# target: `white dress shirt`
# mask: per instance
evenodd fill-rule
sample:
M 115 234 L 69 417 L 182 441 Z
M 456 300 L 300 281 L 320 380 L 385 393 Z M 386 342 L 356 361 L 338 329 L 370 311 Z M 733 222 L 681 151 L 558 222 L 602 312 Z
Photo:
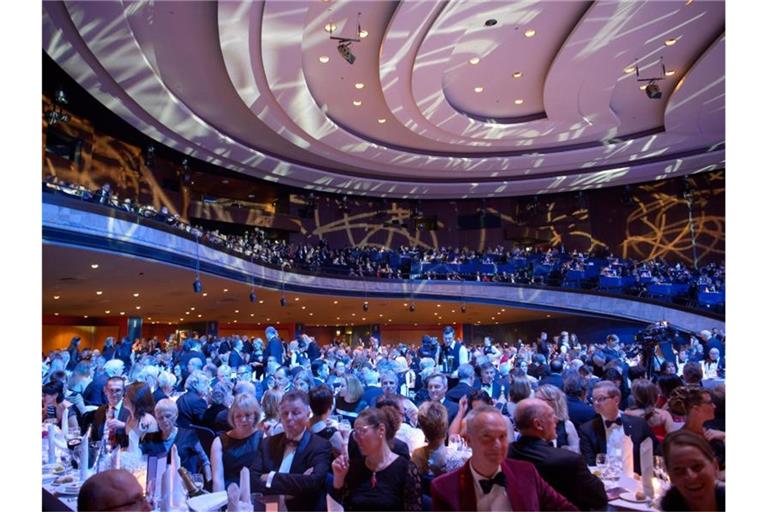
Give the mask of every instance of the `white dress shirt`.
M 508 497 L 506 488 L 499 485 L 494 485 L 489 493 L 485 495 L 478 481 L 487 479 L 475 471 L 470 461 L 470 467 L 473 478 L 473 482 L 475 493 L 477 506 L 476 510 L 479 512 L 504 511 L 513 511 Z M 500 465 L 491 477 L 492 478 L 502 471 Z

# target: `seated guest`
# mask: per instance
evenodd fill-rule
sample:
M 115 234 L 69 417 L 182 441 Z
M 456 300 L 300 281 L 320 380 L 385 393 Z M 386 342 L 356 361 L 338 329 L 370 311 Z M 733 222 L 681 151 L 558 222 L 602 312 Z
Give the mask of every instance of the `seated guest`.
M 501 397 L 502 391 L 502 385 L 500 379 L 496 379 L 496 369 L 493 364 L 489 362 L 484 362 L 480 367 L 480 379 L 475 379 L 474 385 L 475 389 L 480 389 L 484 391 L 495 401 Z
M 77 511 L 115 511 L 119 510 L 149 512 L 152 508 L 145 498 L 143 489 L 134 475 L 125 470 L 119 469 L 114 469 L 97 473 L 87 479 L 80 489 L 77 499 Z
M 448 390 L 445 395 L 446 399 L 458 403 L 463 396 L 467 396 L 474 390 L 475 372 L 474 367 L 470 364 L 463 364 L 458 367 L 457 372 L 459 382 Z
M 683 371 L 683 381 L 686 386 L 700 386 L 703 379 L 703 373 L 702 366 L 698 363 L 690 361 L 684 366 Z
M 509 388 L 509 392 L 506 403 L 497 403 L 496 406 L 504 416 L 510 420 L 514 426 L 515 408 L 521 400 L 532 397 L 532 392 L 530 380 L 528 379 L 527 375 L 518 373 L 517 375 L 513 375 Z
M 558 358 L 554 358 L 550 363 L 550 371 L 548 375 L 544 376 L 541 380 L 541 384 L 545 384 L 552 385 L 562 390 L 564 386 L 564 382 L 562 374 L 563 370 L 563 361 Z
M 338 380 L 342 384 L 338 388 L 335 407 L 337 414 L 348 419 L 352 422 L 358 416 L 359 412 L 366 408 L 369 405 L 361 400 L 363 389 L 359 379 L 353 375 L 348 374 Z
M 230 398 L 229 386 L 221 382 L 216 382 L 213 386 L 210 393 L 210 404 L 203 415 L 201 425 L 215 432 L 230 430 L 230 427 L 226 420 L 228 408 L 226 404 L 229 402 Z
M 125 429 L 130 413 L 123 405 L 125 385 L 122 377 L 117 376 L 109 378 L 103 391 L 107 397 L 108 403 L 101 406 L 93 412 L 92 416 L 87 415 L 83 427 L 85 431 L 91 425 L 91 440 L 97 442 L 105 437 L 112 448 L 119 446 L 125 449 L 128 445 L 128 439 Z
M 564 389 L 568 410 L 568 416 L 578 430 L 581 424 L 592 419 L 596 414 L 594 410 L 585 400 L 587 388 L 586 383 L 577 372 L 572 373 L 564 378 Z
M 675 375 L 658 376 L 657 383 L 660 393 L 656 406 L 660 408 L 665 408 L 668 398 L 674 389 L 684 385 L 682 377 Z
M 62 382 L 58 381 L 53 381 L 42 386 L 42 421 L 61 425 L 65 410 L 67 409 L 68 405 L 64 398 L 64 386 Z M 72 411 L 67 418 L 67 429 L 72 432 L 79 432 L 80 428 L 78 424 L 76 415 Z
M 307 394 L 299 391 L 291 391 L 282 396 L 279 409 L 283 432 L 264 439 L 251 466 L 251 491 L 257 492 L 290 496 L 285 498 L 286 510 L 324 510 L 326 505 L 323 491 L 325 487 L 326 477 L 330 470 L 331 452 L 332 448 L 328 441 L 308 431 L 306 427 L 310 412 Z
M 712 399 L 712 395 L 709 390 L 695 386 L 684 386 L 675 389 L 670 396 L 668 403 L 670 412 L 685 417 L 685 422 L 681 429 L 692 432 L 705 438 L 709 443 L 717 458 L 721 470 L 725 470 L 725 432 L 704 428 L 705 422 L 713 420 L 715 416 L 715 405 Z
M 186 392 L 178 398 L 177 403 L 179 413 L 179 417 L 177 422 L 180 427 L 189 427 L 190 424 L 201 425 L 203 420 L 203 416 L 208 406 L 206 400 L 206 396 L 208 392 L 208 378 L 202 371 L 194 371 L 186 378 L 185 387 Z
M 134 382 L 127 387 L 125 393 L 123 401 L 123 406 L 130 414 L 129 418 L 125 426 L 126 434 L 135 431 L 138 435 L 140 441 L 146 435 L 154 432 L 158 432 L 159 428 L 156 420 L 153 415 L 155 406 L 150 386 L 141 382 Z
M 239 483 L 242 468 L 250 465 L 257 455 L 263 434 L 258 428 L 261 412 L 258 402 L 255 397 L 249 394 L 240 394 L 235 399 L 228 412 L 228 423 L 234 426 L 231 430 L 221 433 L 213 442 L 211 448 L 211 456 L 214 492 L 226 490 L 231 483 Z
M 398 435 L 403 424 L 403 413 L 401 403 L 402 399 L 400 395 L 390 394 L 379 396 L 375 406 L 377 408 L 389 407 L 396 412 L 397 425 L 395 431 L 396 433 L 390 444 L 390 448 L 392 452 L 405 458 L 410 459 L 410 447 L 407 439 L 400 439 Z M 352 463 L 357 459 L 362 459 L 363 457 L 356 440 L 353 435 L 348 441 L 347 451 L 349 462 Z
M 565 449 L 552 447 L 549 443 L 556 438 L 556 427 L 558 420 L 551 406 L 543 400 L 535 398 L 521 401 L 516 410 L 516 424 L 521 437 L 509 446 L 508 455 L 511 459 L 526 461 L 534 464 L 542 478 L 567 499 L 581 510 L 604 509 L 607 505 L 607 497 L 603 484 L 600 479 L 591 474 L 583 457 Z
M 318 386 L 311 388 L 308 394 L 310 408 L 312 412 L 312 416 L 308 423 L 308 427 L 311 432 L 329 441 L 332 445 L 334 454 L 346 453 L 346 445 L 348 440 L 343 437 L 336 424 L 329 419 L 333 404 L 333 393 L 327 385 L 323 384 Z
M 263 412 L 263 418 L 258 428 L 263 431 L 265 436 L 270 436 L 283 430 L 280 425 L 279 412 L 279 405 L 282 399 L 283 392 L 276 389 L 269 389 L 264 394 L 262 398 L 261 404 Z
M 429 495 L 431 482 L 435 477 L 447 472 L 450 468 L 459 466 L 463 464 L 463 459 L 458 459 L 456 453 L 450 454 L 446 445 L 448 423 L 446 407 L 436 402 L 428 401 L 419 406 L 418 421 L 419 426 L 424 433 L 427 444 L 413 451 L 412 459 L 421 477 L 422 485 L 422 493 Z
M 308 393 L 313 384 L 313 381 L 308 372 L 300 371 L 294 376 L 292 383 L 292 389 L 298 390 L 303 392 Z
M 371 404 L 375 403 L 376 398 L 383 394 L 383 390 L 379 384 L 379 373 L 372 368 L 366 366 L 361 370 L 365 385 L 361 399 L 363 401 L 367 404 Z
M 483 390 L 475 390 L 468 396 L 462 397 L 459 403 L 459 412 L 449 426 L 448 433 L 449 437 L 460 435 L 463 436 L 465 429 L 465 417 L 472 409 L 483 405 L 494 405 L 492 400 Z M 510 422 L 510 436 L 513 431 Z
M 124 369 L 124 363 L 118 359 L 113 359 L 105 362 L 103 368 L 103 372 L 97 372 L 93 379 L 88 385 L 83 393 L 84 403 L 87 405 L 95 405 L 99 406 L 107 403 L 107 396 L 103 393 L 106 386 L 106 382 L 109 378 L 122 376 Z
M 177 380 L 175 375 L 173 373 L 166 371 L 161 371 L 158 376 L 157 381 L 158 385 L 153 394 L 153 398 L 155 399 L 156 403 L 165 398 L 170 398 Z
M 561 390 L 553 385 L 547 384 L 541 384 L 535 393 L 535 397 L 544 401 L 552 407 L 558 420 L 556 428 L 557 435 L 555 440 L 556 446 L 567 449 L 575 453 L 579 453 L 579 437 L 575 427 L 569 418 L 565 395 Z
M 390 406 L 379 408 L 369 408 L 360 413 L 355 422 L 352 434 L 359 446 L 363 457 L 351 460 L 343 454 L 338 456 L 333 462 L 333 485 L 330 495 L 347 510 L 388 510 L 397 511 L 422 509 L 421 483 L 416 467 L 410 460 L 393 452 L 390 447 L 399 423 L 399 413 Z
M 543 480 L 531 463 L 507 459 L 508 439 L 507 419 L 496 409 L 490 406 L 482 406 L 471 411 L 467 418 L 467 440 L 473 454 L 463 467 L 437 477 L 431 482 L 432 510 L 439 511 L 474 510 L 482 511 L 499 510 L 577 510 L 572 504 Z
M 648 424 L 644 419 L 634 416 L 622 414 L 619 408 L 621 394 L 618 388 L 612 381 L 601 381 L 593 388 L 593 401 L 595 409 L 599 416 L 588 422 L 581 425 L 579 432 L 580 440 L 580 450 L 588 465 L 596 465 L 596 454 L 607 452 L 607 440 L 614 429 L 621 428 L 624 434 L 630 436 L 633 446 L 634 471 L 640 475 L 640 443 L 647 438 L 652 438 L 654 446 L 654 453 L 660 454 L 660 445 L 657 439 L 653 434 Z
M 178 409 L 175 402 L 169 399 L 163 399 L 155 405 L 154 414 L 159 428 L 159 432 L 148 434 L 144 437 L 141 447 L 143 455 L 170 456 L 172 446 L 176 446 L 181 465 L 193 474 L 202 473 L 207 481 L 211 481 L 211 465 L 207 456 L 201 445 L 196 433 L 190 429 L 177 427 Z
M 449 425 L 459 412 L 458 405 L 452 401 L 446 399 L 447 386 L 448 384 L 447 377 L 441 373 L 433 373 L 424 380 L 428 395 L 430 401 L 438 402 L 445 406 L 448 413 Z
M 642 417 L 647 421 L 652 431 L 659 441 L 662 441 L 668 432 L 675 430 L 674 422 L 669 412 L 655 406 L 658 400 L 658 389 L 655 384 L 646 379 L 638 379 L 633 382 L 631 389 L 633 400 L 633 406 L 627 409 L 625 413 L 630 415 Z
M 725 385 L 721 384 L 711 390 L 711 397 L 715 406 L 715 417 L 713 420 L 705 421 L 704 426 L 707 429 L 717 430 L 725 432 L 725 414 L 726 410 L 725 399 Z
M 664 460 L 670 479 L 671 485 L 661 500 L 660 509 L 666 511 L 725 511 L 725 485 L 717 485 L 718 462 L 710 446 L 704 438 L 686 430 L 681 430 L 670 434 L 665 438 L 663 446 Z
M 720 351 L 716 348 L 711 348 L 709 351 L 706 359 L 701 362 L 703 375 L 703 379 L 712 379 L 723 378 L 725 373 L 725 363 L 724 359 L 720 357 Z

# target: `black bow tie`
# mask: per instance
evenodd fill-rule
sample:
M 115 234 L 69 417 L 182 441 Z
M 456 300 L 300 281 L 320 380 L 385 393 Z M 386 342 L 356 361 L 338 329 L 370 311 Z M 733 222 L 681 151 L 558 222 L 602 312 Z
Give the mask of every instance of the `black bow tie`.
M 503 472 L 499 472 L 493 479 L 480 479 L 479 483 L 484 494 L 488 494 L 491 490 L 494 485 L 498 485 L 506 488 L 506 478 Z
M 300 441 L 298 440 L 296 440 L 290 439 L 286 437 L 284 442 L 286 446 L 291 446 L 295 448 L 298 447 Z
M 606 420 L 605 424 L 606 426 L 606 428 L 610 428 L 613 424 L 620 426 L 622 425 L 621 417 L 619 417 L 615 420 Z

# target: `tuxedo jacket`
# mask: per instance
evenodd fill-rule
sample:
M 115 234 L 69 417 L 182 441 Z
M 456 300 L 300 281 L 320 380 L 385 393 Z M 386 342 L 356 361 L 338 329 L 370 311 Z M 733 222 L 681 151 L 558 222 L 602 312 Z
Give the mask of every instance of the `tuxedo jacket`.
M 229 355 L 229 365 L 233 371 L 236 371 L 238 367 L 245 364 L 245 362 L 241 355 L 237 351 L 232 350 Z
M 203 420 L 203 416 L 208 407 L 207 401 L 194 391 L 188 391 L 179 397 L 176 403 L 178 410 L 177 426 L 181 427 L 188 428 L 190 424 L 202 425 Z
M 292 496 L 285 500 L 288 511 L 301 510 L 326 510 L 326 505 L 324 489 L 327 475 L 331 472 L 332 447 L 329 441 L 306 430 L 296 449 L 289 473 L 276 473 L 269 489 L 261 479 L 261 475 L 274 471 L 278 471 L 282 462 L 286 444 L 285 434 L 281 433 L 264 439 L 261 443 L 255 460 L 251 467 L 251 491 L 267 494 L 276 494 Z M 303 474 L 310 468 L 314 470 L 308 475 Z
M 267 367 L 268 359 L 270 356 L 274 357 L 277 363 L 282 365 L 284 356 L 283 346 L 281 340 L 276 336 L 269 339 L 268 341 L 262 357 L 262 362 L 265 368 Z
M 588 465 L 595 465 L 597 453 L 606 453 L 607 446 L 605 430 L 602 417 L 598 415 L 590 421 L 583 423 L 579 429 L 580 445 L 580 451 Z M 621 414 L 622 426 L 626 435 L 630 436 L 633 446 L 634 472 L 641 474 L 640 455 L 640 444 L 646 438 L 650 437 L 653 442 L 653 450 L 655 455 L 661 455 L 661 448 L 659 443 L 645 419 L 625 414 Z
M 105 425 L 107 419 L 108 405 L 102 405 L 90 415 L 86 413 L 84 417 L 83 431 L 87 431 L 88 427 L 91 426 L 91 435 L 90 437 L 92 441 L 99 441 L 103 438 Z M 115 437 L 116 441 L 119 446 L 124 448 L 128 446 L 128 437 L 124 428 L 116 429 Z M 125 422 L 129 419 L 129 412 L 125 407 L 121 407 L 116 418 L 120 421 Z
M 459 382 L 458 384 L 452 387 L 447 391 L 445 396 L 446 400 L 450 400 L 456 403 L 458 403 L 463 396 L 469 395 L 474 389 L 464 382 Z
M 590 473 L 584 458 L 580 455 L 563 448 L 555 448 L 542 439 L 528 436 L 521 436 L 517 442 L 510 444 L 508 455 L 511 459 L 526 461 L 534 465 L 542 478 L 558 492 L 581 510 L 605 509 L 607 505 L 607 498 L 604 486 L 600 479 Z
M 584 423 L 593 419 L 596 415 L 596 413 L 590 405 L 574 396 L 567 396 L 566 398 L 569 418 L 577 429 Z
M 452 401 L 446 397 L 446 398 L 442 403 L 447 410 L 448 416 L 448 422 L 450 426 L 450 424 L 459 412 L 459 407 L 457 403 Z
M 512 510 L 519 510 L 536 511 L 540 510 L 553 511 L 573 511 L 577 510 L 570 502 L 551 487 L 539 474 L 534 466 L 527 462 L 506 459 L 501 466 L 507 480 L 507 494 Z M 463 467 L 437 477 L 431 483 L 432 511 L 476 511 L 477 505 L 473 477 L 468 461 Z
M 494 379 L 491 385 L 491 399 L 497 400 L 501 397 L 503 390 L 502 383 L 500 379 Z M 477 377 L 474 382 L 473 390 L 479 390 L 483 388 L 482 381 Z

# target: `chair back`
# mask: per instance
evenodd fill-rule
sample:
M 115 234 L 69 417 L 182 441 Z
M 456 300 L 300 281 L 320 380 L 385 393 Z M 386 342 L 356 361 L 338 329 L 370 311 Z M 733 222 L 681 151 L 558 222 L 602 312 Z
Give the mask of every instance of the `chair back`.
M 189 426 L 197 435 L 202 447 L 206 454 L 210 460 L 211 447 L 213 442 L 216 437 L 216 433 L 212 430 L 206 427 L 198 425 L 190 424 Z

